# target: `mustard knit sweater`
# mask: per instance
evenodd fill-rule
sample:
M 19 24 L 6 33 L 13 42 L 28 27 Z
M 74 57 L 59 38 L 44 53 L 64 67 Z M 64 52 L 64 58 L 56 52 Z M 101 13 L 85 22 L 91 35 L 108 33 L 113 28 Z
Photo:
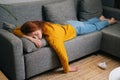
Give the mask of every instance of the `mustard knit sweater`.
M 64 70 L 64 72 L 67 72 L 65 73 L 69 72 L 69 63 L 66 50 L 64 45 L 64 41 L 69 40 L 75 37 L 76 36 L 76 32 L 74 28 L 75 27 L 70 26 L 72 25 L 67 24 L 65 25 L 55 24 L 47 22 L 44 24 L 43 30 L 42 28 L 43 32 L 43 36 L 44 34 L 45 38 L 49 44 L 54 50 L 57 54 L 60 60 Z M 20 28 L 17 28 L 13 30 L 13 33 L 18 36 L 21 37 L 22 37 L 23 34 L 22 33 L 20 30 Z

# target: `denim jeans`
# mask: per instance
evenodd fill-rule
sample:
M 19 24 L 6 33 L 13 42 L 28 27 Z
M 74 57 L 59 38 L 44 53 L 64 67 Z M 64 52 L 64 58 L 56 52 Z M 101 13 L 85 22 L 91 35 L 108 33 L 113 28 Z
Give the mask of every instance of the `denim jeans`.
M 82 22 L 83 21 L 79 21 L 71 20 L 65 22 L 66 24 L 70 24 L 75 28 L 77 36 L 81 34 L 84 34 L 89 33 L 95 31 L 100 30 L 107 26 L 108 25 L 109 25 L 108 21 L 107 20 L 101 21 L 99 20 L 101 19 L 94 17 L 96 18 L 92 18 Z

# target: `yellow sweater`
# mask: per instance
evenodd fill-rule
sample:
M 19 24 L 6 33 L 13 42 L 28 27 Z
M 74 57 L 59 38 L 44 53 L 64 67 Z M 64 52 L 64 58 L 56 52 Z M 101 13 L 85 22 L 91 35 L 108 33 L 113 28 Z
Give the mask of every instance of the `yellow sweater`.
M 45 37 L 50 46 L 52 47 L 57 54 L 60 60 L 64 70 L 64 72 L 67 72 L 65 73 L 69 72 L 69 64 L 66 50 L 64 45 L 64 41 L 69 40 L 75 37 L 76 35 L 76 31 L 75 30 L 71 25 L 67 24 L 65 25 L 55 24 L 47 22 L 44 24 L 43 30 L 43 34 Z M 18 28 L 14 30 L 13 33 L 20 37 L 21 37 L 20 29 L 20 27 L 18 32 Z

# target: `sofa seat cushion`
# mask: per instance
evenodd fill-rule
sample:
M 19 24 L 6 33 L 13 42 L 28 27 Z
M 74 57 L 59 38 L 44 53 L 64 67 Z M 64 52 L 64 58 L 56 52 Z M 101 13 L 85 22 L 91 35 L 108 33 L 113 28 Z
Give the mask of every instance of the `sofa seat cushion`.
M 43 47 L 45 48 L 38 49 L 38 50 L 31 53 L 25 55 L 25 59 L 26 73 L 27 77 L 33 76 L 40 73 L 44 72 L 57 67 L 61 65 L 57 56 L 57 54 L 55 54 L 54 50 L 49 47 Z M 69 60 L 70 63 L 72 61 L 78 59 L 84 56 L 92 53 L 99 50 L 100 48 L 100 46 L 102 35 L 100 31 L 96 31 L 96 32 L 91 33 L 79 36 L 73 39 L 69 40 L 65 42 L 65 45 L 67 52 Z
M 75 38 L 71 40 L 65 42 L 65 46 L 69 57 L 69 61 L 72 61 L 81 57 L 82 56 L 84 56 L 94 52 L 100 50 L 100 46 L 102 37 L 102 33 L 99 31 L 95 31 L 97 32 L 91 32 L 91 33 L 78 36 Z
M 120 22 L 118 22 L 118 23 L 110 26 L 102 30 L 103 37 L 102 40 L 101 48 L 102 50 L 111 54 L 115 56 L 120 57 Z
M 64 0 L 66 1 L 62 1 L 54 3 L 47 4 L 43 6 L 44 16 L 45 16 L 45 20 L 55 23 L 59 23 L 64 24 L 65 21 L 70 20 L 77 20 L 76 13 L 75 5 L 74 0 Z
M 100 17 L 98 16 L 102 15 L 102 10 L 103 12 L 102 8 L 102 4 L 101 0 L 80 0 L 78 4 L 78 18 L 79 20 L 84 19 L 86 20 L 87 19 L 94 17 Z
M 34 76 L 43 72 L 47 71 L 51 69 L 53 69 L 61 65 L 59 60 L 57 56 L 54 52 L 50 47 L 43 47 L 45 48 L 38 49 L 38 50 L 31 53 L 27 54 L 24 56 L 25 58 L 26 74 L 26 78 L 28 78 L 32 76 Z
M 104 32 L 102 33 L 110 34 L 111 35 L 120 37 L 120 22 L 116 22 L 118 23 L 111 25 L 107 27 L 100 31 Z

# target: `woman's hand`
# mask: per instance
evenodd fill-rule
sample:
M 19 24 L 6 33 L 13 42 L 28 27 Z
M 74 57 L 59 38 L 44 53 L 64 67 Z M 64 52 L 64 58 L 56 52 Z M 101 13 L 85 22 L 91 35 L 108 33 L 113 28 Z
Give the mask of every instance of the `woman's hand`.
M 42 48 L 42 43 L 40 39 L 31 38 L 30 40 L 36 45 L 36 47 L 40 48 L 41 46 Z
M 36 46 L 37 47 L 39 48 L 42 47 L 42 43 L 40 39 L 36 38 L 33 38 L 29 36 L 25 35 L 23 35 L 23 37 L 28 39 L 33 42 Z

